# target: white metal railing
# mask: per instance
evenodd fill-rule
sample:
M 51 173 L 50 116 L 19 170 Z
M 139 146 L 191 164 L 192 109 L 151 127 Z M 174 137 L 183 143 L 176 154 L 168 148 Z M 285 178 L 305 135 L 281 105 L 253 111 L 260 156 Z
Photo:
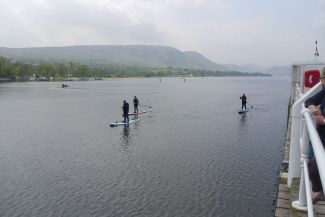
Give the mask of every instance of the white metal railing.
M 301 172 L 300 159 L 301 155 L 300 144 L 301 133 L 300 131 L 302 123 L 302 115 L 301 117 L 302 103 L 303 103 L 310 97 L 314 95 L 319 91 L 321 90 L 321 84 L 319 83 L 305 93 L 295 97 L 296 99 L 292 107 L 291 114 L 291 124 L 290 145 L 289 164 L 288 173 L 288 183 L 287 183 L 290 188 L 292 181 L 293 177 L 300 177 Z M 296 86 L 292 87 L 296 89 Z M 293 91 L 294 94 L 297 91 Z
M 320 82 L 305 93 L 303 95 L 301 88 L 301 82 L 299 85 L 299 79 L 292 77 L 292 80 L 297 82 L 292 82 L 292 86 L 291 99 L 293 103 L 291 117 L 292 122 L 290 140 L 290 153 L 288 177 L 288 185 L 290 188 L 293 177 L 300 177 L 299 200 L 292 202 L 292 207 L 301 210 L 308 211 L 308 216 L 313 217 L 314 213 L 312 201 L 312 193 L 309 180 L 308 165 L 307 167 L 310 145 L 311 144 L 314 151 L 314 155 L 317 163 L 323 188 L 325 190 L 325 151 L 322 143 L 320 139 L 313 120 L 312 114 L 310 114 L 309 109 L 306 109 L 304 104 L 306 100 L 321 90 L 322 86 Z M 299 70 L 305 70 L 305 67 L 298 67 Z M 293 74 L 295 69 L 293 68 Z

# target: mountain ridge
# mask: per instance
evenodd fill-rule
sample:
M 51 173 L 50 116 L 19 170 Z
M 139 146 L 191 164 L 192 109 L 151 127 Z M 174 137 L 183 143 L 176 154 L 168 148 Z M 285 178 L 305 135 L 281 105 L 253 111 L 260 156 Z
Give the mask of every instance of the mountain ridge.
M 73 46 L 50 47 L 37 47 L 15 48 L 0 47 L 0 55 L 16 61 L 35 63 L 42 61 L 57 62 L 81 62 L 81 63 L 94 65 L 99 64 L 116 64 L 150 68 L 169 67 L 194 69 L 216 71 L 227 71 L 256 72 L 267 73 L 274 74 L 272 73 L 280 74 L 281 67 L 275 68 L 267 68 L 252 64 L 234 65 L 236 64 L 220 64 L 208 59 L 196 51 L 181 51 L 175 48 L 169 46 L 151 45 L 71 45 Z

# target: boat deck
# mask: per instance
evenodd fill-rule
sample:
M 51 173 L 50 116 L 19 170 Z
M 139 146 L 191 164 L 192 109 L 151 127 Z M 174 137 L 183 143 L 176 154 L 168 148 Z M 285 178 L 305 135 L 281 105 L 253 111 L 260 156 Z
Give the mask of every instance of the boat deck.
M 298 199 L 299 184 L 299 180 L 295 180 L 296 183 L 289 189 L 286 184 L 280 184 L 278 189 L 278 193 L 277 204 L 275 215 L 277 217 L 308 217 L 307 212 L 304 212 L 293 209 L 291 206 L 292 201 L 294 201 Z M 325 201 L 321 201 L 314 205 L 315 215 L 315 217 L 325 217 Z

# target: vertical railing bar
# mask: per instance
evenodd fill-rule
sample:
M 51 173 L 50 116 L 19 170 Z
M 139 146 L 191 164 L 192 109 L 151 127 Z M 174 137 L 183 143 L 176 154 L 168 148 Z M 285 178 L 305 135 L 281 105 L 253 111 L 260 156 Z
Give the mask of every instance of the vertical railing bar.
M 303 161 L 304 175 L 305 183 L 302 183 L 305 185 L 306 191 L 307 204 L 308 212 L 308 217 L 314 217 L 314 211 L 312 202 L 311 193 L 312 193 L 311 191 L 309 179 L 309 174 L 308 170 L 307 161 L 305 160 Z
M 292 202 L 292 207 L 299 210 L 304 211 L 308 211 L 308 206 L 306 197 L 306 188 L 305 181 L 306 179 L 304 173 L 304 161 L 308 160 L 308 146 L 309 142 L 308 133 L 305 120 L 301 113 L 300 118 L 299 141 L 300 153 L 300 165 L 301 169 L 300 176 L 300 180 L 299 189 L 298 200 Z M 302 108 L 301 111 L 307 110 L 309 110 L 305 108 L 304 103 L 301 104 Z

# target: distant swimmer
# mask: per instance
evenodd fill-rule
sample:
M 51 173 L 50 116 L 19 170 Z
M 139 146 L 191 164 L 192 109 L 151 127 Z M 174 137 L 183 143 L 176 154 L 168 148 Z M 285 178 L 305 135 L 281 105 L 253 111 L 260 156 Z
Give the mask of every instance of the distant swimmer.
M 62 86 L 62 88 L 64 88 L 68 87 L 68 85 L 63 83 Z
M 245 94 L 243 94 L 240 98 L 242 101 L 242 110 L 244 110 L 244 107 L 246 111 L 247 96 L 246 98 Z
M 138 105 L 140 104 L 138 99 L 135 95 L 133 101 L 134 109 L 134 113 L 138 113 Z
M 123 100 L 123 104 L 122 108 L 123 112 L 124 122 L 127 123 L 129 122 L 129 116 L 128 118 L 129 108 L 129 104 L 125 101 L 127 100 Z

